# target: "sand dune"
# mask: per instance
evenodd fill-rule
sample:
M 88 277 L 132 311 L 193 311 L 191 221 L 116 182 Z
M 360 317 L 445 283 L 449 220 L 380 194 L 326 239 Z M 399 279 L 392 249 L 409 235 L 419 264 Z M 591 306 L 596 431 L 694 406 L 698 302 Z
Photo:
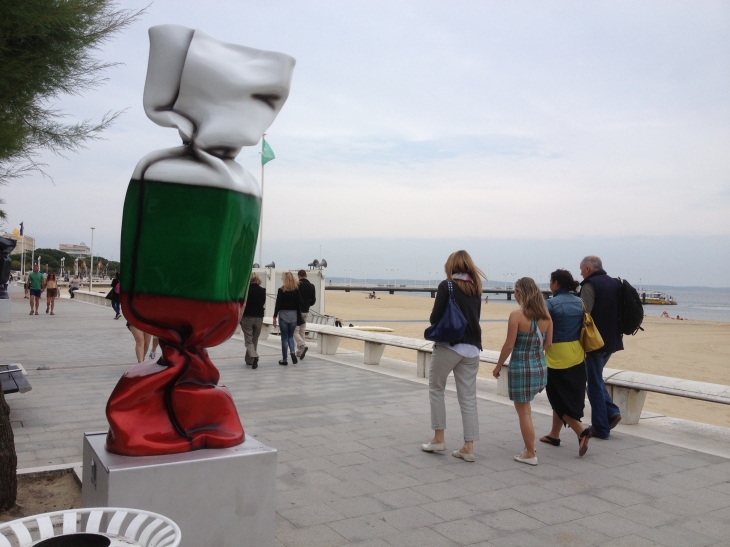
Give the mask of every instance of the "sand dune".
M 648 317 L 644 321 L 644 331 L 633 337 L 624 337 L 625 351 L 618 352 L 611 358 L 608 367 L 728 385 L 730 368 L 730 323 L 703 321 L 681 321 Z M 394 334 L 422 339 L 433 303 L 432 299 L 423 297 L 379 294 L 380 300 L 368 300 L 363 293 L 348 293 L 336 291 L 326 291 L 326 313 L 357 324 L 369 324 L 394 328 Z M 706 423 L 730 427 L 730 406 L 654 394 L 649 394 L 644 409 L 648 411 Z M 482 305 L 482 319 L 494 321 L 482 323 L 482 341 L 484 349 L 500 350 L 506 333 L 506 319 L 515 306 L 502 302 Z M 387 347 L 384 356 L 415 362 L 415 352 Z M 361 342 L 343 340 L 342 347 L 363 351 Z M 491 378 L 491 367 L 483 364 L 479 375 Z M 383 322 L 383 320 L 419 320 L 424 322 Z M 368 321 L 351 321 L 360 319 Z

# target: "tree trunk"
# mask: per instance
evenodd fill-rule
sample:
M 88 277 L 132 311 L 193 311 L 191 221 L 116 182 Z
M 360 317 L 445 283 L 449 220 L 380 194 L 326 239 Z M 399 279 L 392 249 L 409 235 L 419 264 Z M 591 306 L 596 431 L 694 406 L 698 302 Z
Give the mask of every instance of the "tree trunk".
M 14 443 L 14 437 L 10 422 L 10 409 L 6 402 L 2 391 L 0 388 L 0 511 L 4 511 L 15 506 L 17 493 L 17 458 Z

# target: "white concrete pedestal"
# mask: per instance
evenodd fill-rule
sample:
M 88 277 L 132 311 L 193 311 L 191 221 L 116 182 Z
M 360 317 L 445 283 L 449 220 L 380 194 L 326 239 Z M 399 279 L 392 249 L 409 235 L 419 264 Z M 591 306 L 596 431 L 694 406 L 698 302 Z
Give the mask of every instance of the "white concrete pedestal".
M 274 544 L 277 451 L 248 436 L 245 442 L 233 448 L 200 450 L 187 453 L 161 456 L 139 457 L 118 456 L 105 450 L 106 433 L 85 433 L 83 450 L 82 507 L 129 507 L 157 512 L 170 518 L 180 526 L 182 533 L 181 547 L 268 547 Z
M 9 299 L 0 299 L 0 323 L 6 323 L 11 322 L 11 313 L 12 301 Z

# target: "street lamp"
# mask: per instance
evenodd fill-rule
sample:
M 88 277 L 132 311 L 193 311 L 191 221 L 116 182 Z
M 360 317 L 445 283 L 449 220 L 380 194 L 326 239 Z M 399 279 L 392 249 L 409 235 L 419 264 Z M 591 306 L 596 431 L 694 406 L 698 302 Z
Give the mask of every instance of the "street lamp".
M 94 236 L 94 232 L 95 228 L 91 226 L 91 229 L 92 233 L 90 255 L 91 253 L 90 261 L 91 271 L 89 279 L 89 292 L 92 292 L 93 288 L 93 252 Z
M 65 257 L 63 257 L 60 259 L 61 267 L 61 278 L 65 277 L 64 276 L 64 273 Z

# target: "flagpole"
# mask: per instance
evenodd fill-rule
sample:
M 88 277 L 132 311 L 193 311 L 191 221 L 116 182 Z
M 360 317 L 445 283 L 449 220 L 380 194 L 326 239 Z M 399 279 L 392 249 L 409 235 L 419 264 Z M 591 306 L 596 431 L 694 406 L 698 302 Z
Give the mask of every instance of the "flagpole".
M 263 148 L 265 140 L 265 133 L 262 138 L 262 155 L 261 178 L 261 203 L 260 222 L 259 235 L 260 233 L 259 254 L 259 267 L 262 268 L 264 267 L 262 256 L 263 248 L 263 224 L 264 190 L 264 168 L 265 164 L 263 161 Z

